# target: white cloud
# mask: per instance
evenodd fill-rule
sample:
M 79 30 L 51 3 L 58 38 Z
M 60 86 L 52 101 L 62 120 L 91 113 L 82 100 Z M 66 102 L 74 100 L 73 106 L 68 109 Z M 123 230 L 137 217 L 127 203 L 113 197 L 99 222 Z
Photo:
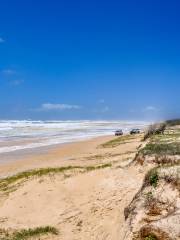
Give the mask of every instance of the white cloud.
M 16 86 L 21 84 L 25 81 L 23 80 L 12 80 L 14 81 L 10 81 L 10 84 L 14 86 Z
M 103 99 L 99 99 L 98 102 L 99 103 L 103 104 L 104 102 L 105 104 L 105 100 Z
M 39 110 L 42 111 L 51 111 L 55 110 L 56 111 L 71 110 L 77 110 L 82 108 L 81 106 L 77 105 L 61 104 L 43 103 L 45 104 L 42 104 Z
M 5 41 L 1 36 L 0 39 L 0 43 L 4 43 Z
M 157 111 L 159 109 L 153 106 L 147 106 L 142 110 L 145 111 Z
M 97 108 L 92 109 L 92 112 L 97 113 L 105 113 L 111 110 L 110 109 L 108 106 L 103 106 L 105 107 Z
M 104 113 L 109 111 L 111 109 L 107 106 L 105 107 L 100 111 Z
M 16 74 L 16 71 L 15 71 L 11 69 L 5 69 L 1 71 L 3 72 L 2 73 L 6 75 L 12 75 Z

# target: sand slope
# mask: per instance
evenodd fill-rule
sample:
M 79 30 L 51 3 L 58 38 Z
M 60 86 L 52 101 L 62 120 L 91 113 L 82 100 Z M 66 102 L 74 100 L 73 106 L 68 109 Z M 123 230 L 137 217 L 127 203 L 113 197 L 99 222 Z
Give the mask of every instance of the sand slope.
M 81 148 L 81 143 L 79 143 L 79 148 L 78 156 L 74 154 L 75 159 L 69 160 L 69 164 L 95 165 L 97 164 L 111 162 L 112 166 L 104 169 L 100 169 L 88 172 L 80 173 L 71 171 L 68 177 L 61 174 L 30 179 L 19 186 L 16 191 L 11 192 L 5 199 L 1 199 L 0 212 L 0 218 L 1 228 L 23 229 L 49 225 L 58 228 L 60 234 L 57 236 L 50 236 L 41 239 L 60 239 L 67 240 L 86 239 L 103 240 L 107 239 L 112 240 L 116 240 L 124 239 L 125 230 L 124 226 L 125 222 L 124 217 L 124 208 L 129 204 L 133 197 L 141 186 L 144 175 L 143 171 L 139 171 L 139 168 L 135 166 L 126 166 L 133 158 L 137 150 L 137 147 L 141 144 L 139 135 L 127 143 L 123 143 L 113 148 L 97 148 L 99 144 L 104 142 L 104 139 L 91 141 L 86 141 L 87 148 Z M 57 165 L 57 161 L 60 165 L 64 164 L 63 158 L 58 158 L 58 152 L 61 150 L 56 150 L 56 155 L 57 159 L 52 161 L 52 165 Z M 46 159 L 45 166 L 47 166 L 49 160 Z M 39 162 L 39 166 L 43 166 L 43 162 Z

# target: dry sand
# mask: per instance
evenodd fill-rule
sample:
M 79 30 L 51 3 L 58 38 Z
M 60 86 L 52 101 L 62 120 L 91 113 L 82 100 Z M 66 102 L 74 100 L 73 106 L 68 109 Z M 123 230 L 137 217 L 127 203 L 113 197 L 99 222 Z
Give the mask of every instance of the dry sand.
M 71 171 L 67 175 L 57 174 L 56 175 L 30 179 L 22 184 L 14 191 L 7 196 L 0 199 L 0 228 L 22 229 L 48 225 L 56 227 L 59 231 L 59 236 L 49 236 L 41 239 L 85 240 L 83 239 L 94 240 L 119 240 L 124 239 L 125 230 L 124 209 L 131 201 L 133 197 L 142 185 L 144 172 L 137 167 L 128 165 L 130 161 L 134 158 L 138 148 L 141 144 L 141 136 L 137 135 L 131 140 L 126 143 L 122 143 L 114 148 L 100 148 L 100 144 L 115 138 L 111 136 L 96 138 L 91 140 L 69 144 L 54 148 L 42 153 L 40 151 L 35 153 L 20 155 L 16 161 L 3 162 L 1 165 L 0 174 L 1 177 L 13 174 L 25 170 L 37 168 L 67 166 L 95 166 L 107 163 L 112 163 L 111 167 L 105 168 L 83 173 Z

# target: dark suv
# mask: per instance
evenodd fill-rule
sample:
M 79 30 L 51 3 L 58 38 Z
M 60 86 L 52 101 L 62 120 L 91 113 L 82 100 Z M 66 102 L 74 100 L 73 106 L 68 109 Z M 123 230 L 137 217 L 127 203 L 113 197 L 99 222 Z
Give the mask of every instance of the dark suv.
M 139 134 L 140 133 L 140 129 L 132 129 L 130 132 L 131 136 L 133 134 Z
M 119 136 L 123 135 L 123 131 L 120 129 L 121 130 L 116 130 L 115 132 L 115 136 Z

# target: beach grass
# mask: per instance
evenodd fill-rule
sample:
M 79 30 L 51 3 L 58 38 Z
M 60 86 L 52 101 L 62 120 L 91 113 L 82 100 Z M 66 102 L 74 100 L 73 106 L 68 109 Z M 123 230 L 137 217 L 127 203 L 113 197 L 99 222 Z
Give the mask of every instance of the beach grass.
M 59 232 L 58 231 L 55 227 L 48 226 L 42 227 L 41 227 L 25 229 L 19 231 L 15 231 L 11 233 L 7 231 L 9 230 L 0 229 L 0 240 L 25 240 L 34 237 L 40 237 L 41 235 L 45 235 L 49 234 L 58 235 Z
M 110 163 L 106 163 L 108 164 L 104 164 L 97 166 L 89 166 L 85 167 L 86 171 L 91 171 L 99 169 L 108 168 L 106 167 L 110 167 L 113 165 Z
M 161 135 L 155 135 L 151 138 L 151 142 L 157 142 L 155 143 L 162 142 L 172 141 L 176 141 L 180 140 L 180 131 L 175 131 L 177 132 L 166 132 L 165 134 Z
M 109 167 L 113 166 L 112 165 L 111 163 L 107 163 L 105 164 L 94 166 L 71 166 L 52 168 L 46 168 L 36 169 L 28 171 L 21 172 L 11 176 L 4 178 L 0 180 L 0 190 L 3 191 L 7 191 L 11 185 L 12 185 L 22 180 L 26 180 L 33 177 L 39 177 L 48 175 L 53 174 L 65 173 L 66 171 L 73 170 L 81 170 L 84 172 L 86 172 L 101 169 Z
M 84 158 L 87 160 L 101 160 L 107 158 L 111 158 L 118 157 L 129 154 L 133 154 L 136 152 L 134 151 L 126 151 L 128 152 L 120 153 L 113 153 L 115 154 L 109 153 L 102 154 L 92 155 Z
M 117 137 L 114 139 L 100 145 L 100 147 L 105 148 L 112 148 L 116 147 L 121 144 L 129 143 L 129 141 L 134 139 L 135 137 L 131 135 L 126 135 L 118 137 Z
M 150 143 L 145 146 L 141 151 L 144 155 L 179 155 L 180 153 L 180 143 L 176 142 L 177 143 L 167 143 L 169 144 L 163 143 L 159 143 L 161 144 L 155 143 Z
M 144 155 L 155 155 L 160 156 L 175 155 L 179 155 L 180 153 L 180 131 L 179 129 L 175 129 L 171 130 L 166 128 L 163 133 L 164 134 L 155 134 L 150 137 L 149 141 L 144 148 L 139 151 Z
M 153 234 L 152 236 L 151 234 L 147 236 L 143 239 L 146 240 L 157 240 L 157 239 Z

